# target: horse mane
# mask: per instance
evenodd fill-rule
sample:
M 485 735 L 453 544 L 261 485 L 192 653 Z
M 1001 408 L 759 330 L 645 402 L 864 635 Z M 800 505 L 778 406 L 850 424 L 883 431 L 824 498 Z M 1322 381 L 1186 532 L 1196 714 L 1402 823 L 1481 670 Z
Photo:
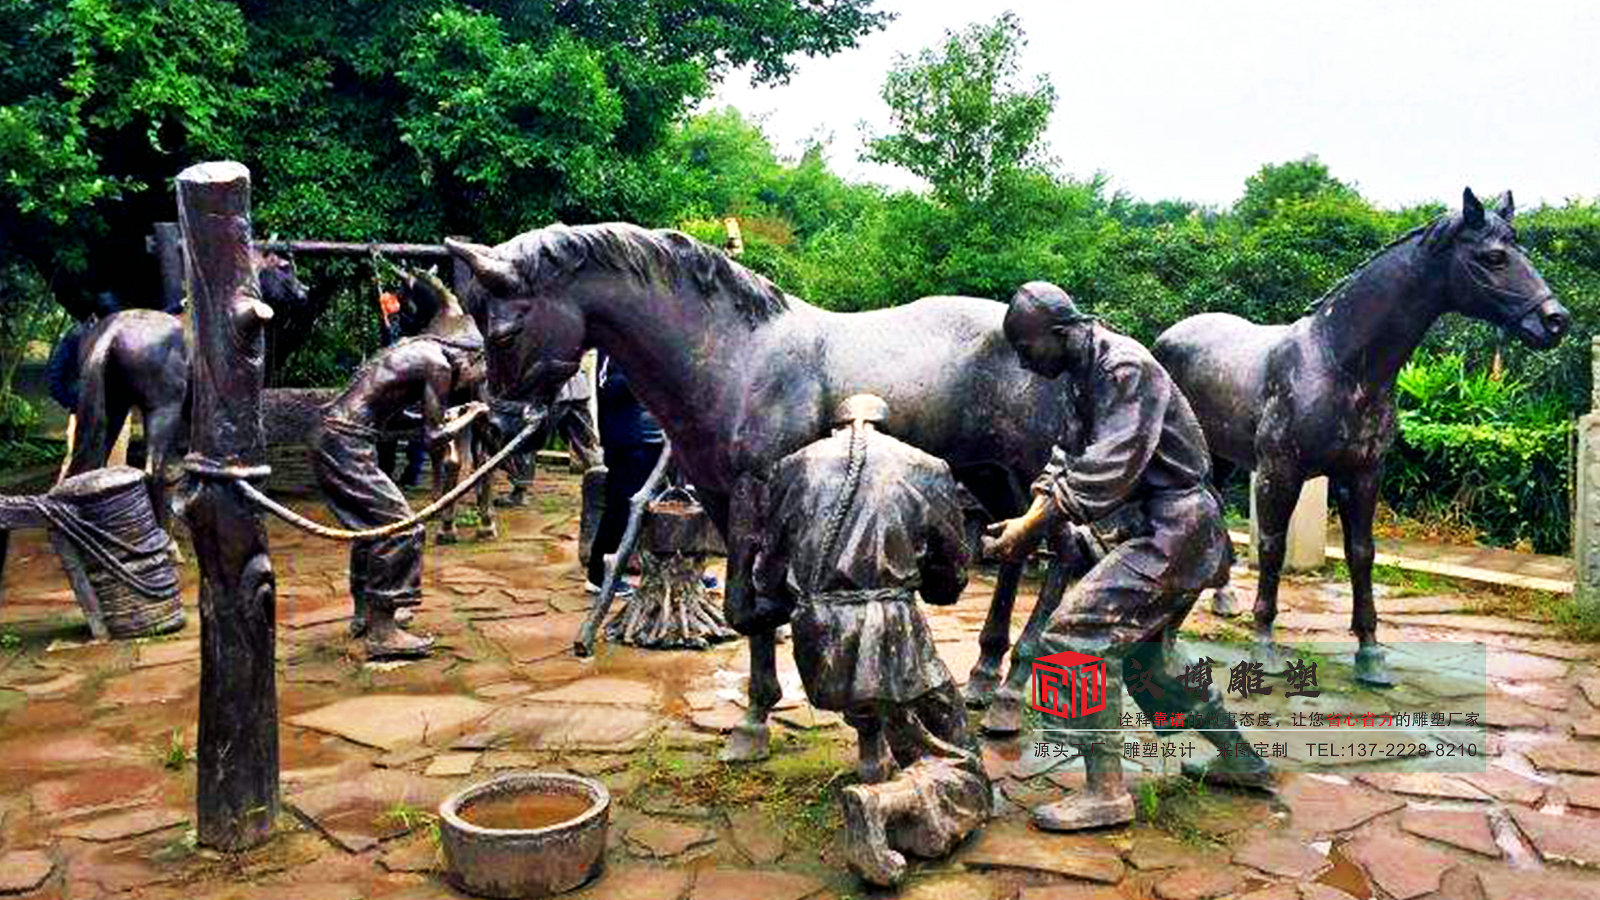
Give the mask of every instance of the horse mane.
M 575 226 L 554 225 L 532 231 L 513 239 L 508 251 L 520 276 L 532 290 L 562 285 L 587 265 L 625 274 L 640 282 L 671 282 L 684 277 L 693 282 L 708 307 L 719 301 L 729 304 L 751 328 L 788 310 L 788 297 L 767 279 L 732 261 L 725 253 L 680 232 L 666 229 L 651 230 L 622 222 Z
M 1339 279 L 1320 296 L 1306 307 L 1303 316 L 1313 316 L 1338 299 L 1372 264 L 1395 248 L 1414 241 L 1419 241 L 1426 253 L 1434 254 L 1446 247 L 1460 230 L 1463 221 L 1460 213 L 1445 213 L 1392 239 Z

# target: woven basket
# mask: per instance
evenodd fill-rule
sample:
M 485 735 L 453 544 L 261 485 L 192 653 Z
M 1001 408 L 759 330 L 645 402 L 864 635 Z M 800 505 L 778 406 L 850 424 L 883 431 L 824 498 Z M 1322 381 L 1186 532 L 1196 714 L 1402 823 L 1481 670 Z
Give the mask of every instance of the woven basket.
M 73 578 L 74 588 L 87 611 L 97 610 L 108 636 L 117 640 L 167 633 L 185 625 L 177 569 L 169 553 L 170 537 L 157 526 L 143 471 L 126 467 L 113 467 L 89 472 L 66 479 L 49 493 L 49 499 L 71 509 L 78 519 L 97 528 L 106 539 L 94 541 L 95 548 L 85 546 L 85 536 L 59 524 L 51 526 L 52 536 L 58 547 L 66 545 L 74 552 L 62 558 L 69 567 L 76 564 L 84 578 Z M 137 584 L 116 572 L 105 556 L 113 557 L 133 575 Z M 93 596 L 82 596 L 87 589 Z

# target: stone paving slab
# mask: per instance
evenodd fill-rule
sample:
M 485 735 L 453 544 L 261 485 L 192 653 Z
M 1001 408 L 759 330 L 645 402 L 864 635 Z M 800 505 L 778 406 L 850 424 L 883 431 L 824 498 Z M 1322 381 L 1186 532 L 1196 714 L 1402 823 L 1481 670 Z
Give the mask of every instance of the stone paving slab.
M 1402 830 L 1417 836 L 1431 839 L 1492 858 L 1501 858 L 1505 854 L 1495 841 L 1486 813 L 1477 810 L 1407 809 L 1400 822 Z
M 19 894 L 34 891 L 48 879 L 56 865 L 49 854 L 41 850 L 18 850 L 0 854 L 0 894 Z
M 661 716 L 656 711 L 626 707 L 602 707 L 571 705 L 519 705 L 500 708 L 487 717 L 477 730 L 456 741 L 456 746 L 465 749 L 483 749 L 491 747 L 514 747 L 543 750 L 609 750 L 622 751 L 636 749 L 661 727 Z
M 1289 783 L 1280 789 L 1279 797 L 1292 811 L 1291 823 L 1298 829 L 1321 834 L 1335 834 L 1353 829 L 1378 816 L 1405 807 L 1405 801 L 1367 790 L 1345 780 L 1330 781 L 1307 774 L 1289 778 Z
M 285 798 L 287 804 L 343 849 L 352 853 L 360 853 L 373 847 L 380 841 L 407 833 L 421 821 L 408 822 L 406 813 L 412 811 L 431 813 L 455 787 L 455 782 L 429 778 L 396 770 L 371 770 L 362 776 L 292 793 Z
M 57 836 L 101 843 L 141 836 L 175 827 L 189 821 L 189 814 L 175 809 L 154 809 L 150 810 L 139 810 L 71 824 L 57 829 Z
M 485 717 L 494 709 L 488 704 L 458 695 L 397 695 L 370 695 L 343 700 L 314 711 L 291 717 L 288 724 L 336 735 L 360 744 L 386 750 L 423 742 L 425 738 L 436 744 Z
M 794 873 L 771 870 L 709 869 L 697 872 L 688 900 L 803 900 L 822 891 L 826 886 L 817 879 Z
M 1347 856 L 1361 866 L 1376 885 L 1395 900 L 1412 900 L 1438 890 L 1445 871 L 1456 864 L 1454 858 L 1415 840 L 1384 835 L 1364 837 L 1348 844 L 1344 849 Z
M 1114 885 L 1122 879 L 1125 868 L 1114 847 L 1091 838 L 1050 834 L 1004 822 L 991 822 L 971 845 L 957 854 L 955 861 L 969 868 L 1010 868 L 1031 870 Z
M 1509 811 L 1518 828 L 1533 846 L 1545 862 L 1566 863 L 1588 867 L 1600 866 L 1600 829 L 1593 828 L 1590 820 L 1577 818 L 1570 815 L 1553 815 L 1516 806 Z

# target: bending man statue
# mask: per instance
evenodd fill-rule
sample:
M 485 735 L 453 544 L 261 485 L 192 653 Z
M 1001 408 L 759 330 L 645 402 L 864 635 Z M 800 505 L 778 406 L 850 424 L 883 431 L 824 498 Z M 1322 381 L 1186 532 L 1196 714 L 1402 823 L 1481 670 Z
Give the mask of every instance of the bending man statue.
M 1224 752 L 1204 771 L 1184 763 L 1185 774 L 1236 786 L 1269 787 L 1270 769 L 1231 725 L 1215 687 L 1196 697 L 1169 669 L 1168 641 L 1185 619 L 1201 591 L 1224 583 L 1233 556 L 1218 500 L 1209 482 L 1210 456 L 1199 425 L 1186 399 L 1144 347 L 1080 312 L 1065 291 L 1048 283 L 1032 282 L 1017 290 L 1004 321 L 1004 331 L 1026 369 L 1048 379 L 1068 374 L 1076 385 L 1077 439 L 1053 449 L 1052 461 L 1034 484 L 1035 500 L 1025 516 L 992 525 L 989 553 L 1004 559 L 1020 558 L 1038 538 L 1065 523 L 1093 524 L 1130 505 L 1138 512 L 1128 537 L 1101 559 L 1067 594 L 1026 656 L 1032 658 L 1069 650 L 1107 659 L 1107 702 L 1104 710 L 1074 718 L 1070 740 L 1084 756 L 1087 791 L 1033 810 L 1033 820 L 1040 828 L 1063 831 L 1125 824 L 1133 818 L 1133 803 L 1123 784 L 1119 737 L 1122 682 L 1127 681 L 1136 703 L 1156 721 L 1155 713 L 1185 713 L 1185 722 L 1205 724 L 1200 734 Z M 1156 728 L 1161 736 L 1183 729 Z
M 860 784 L 843 790 L 850 866 L 864 879 L 879 886 L 899 883 L 907 866 L 900 850 L 922 857 L 941 857 L 987 818 L 992 796 L 975 743 L 966 726 L 964 703 L 915 603 L 918 592 L 929 603 L 953 605 L 965 587 L 967 555 L 956 483 L 944 462 L 876 430 L 889 414 L 883 399 L 856 394 L 836 410 L 834 434 L 782 459 L 774 469 L 761 549 L 754 566 L 754 595 L 771 606 L 755 614 L 775 626 L 785 617 L 792 619 L 795 657 L 809 702 L 817 708 L 841 712 L 858 734 Z
M 421 397 L 425 439 L 431 447 L 448 440 L 456 428 L 446 424 L 445 400 L 463 384 L 482 379 L 475 369 L 482 366 L 481 345 L 434 336 L 404 338 L 378 353 L 359 369 L 349 387 L 324 409 L 324 415 L 311 440 L 311 460 L 320 487 L 333 514 L 349 529 L 369 529 L 405 520 L 413 514 L 402 491 L 377 464 L 381 427 Z M 399 614 L 420 604 L 425 527 L 420 526 L 380 538 L 352 542 L 349 575 L 354 608 L 351 631 L 354 636 L 365 636 L 367 656 L 372 659 L 426 656 L 434 639 L 405 633 Z

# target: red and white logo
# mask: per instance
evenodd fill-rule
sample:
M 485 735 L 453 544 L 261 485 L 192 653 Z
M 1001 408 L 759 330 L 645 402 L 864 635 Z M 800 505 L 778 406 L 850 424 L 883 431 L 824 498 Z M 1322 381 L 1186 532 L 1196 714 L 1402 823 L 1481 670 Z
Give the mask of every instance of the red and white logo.
M 1031 704 L 1033 709 L 1062 718 L 1075 718 L 1104 710 L 1107 706 L 1107 664 L 1104 658 L 1068 651 L 1035 658 L 1032 669 L 1033 688 Z

